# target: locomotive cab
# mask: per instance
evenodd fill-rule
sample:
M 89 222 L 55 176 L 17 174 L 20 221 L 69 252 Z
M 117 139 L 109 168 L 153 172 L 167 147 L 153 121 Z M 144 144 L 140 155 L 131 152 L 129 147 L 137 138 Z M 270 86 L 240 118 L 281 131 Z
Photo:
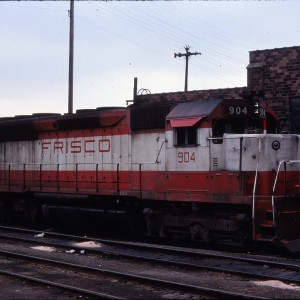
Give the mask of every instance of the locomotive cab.
M 277 119 L 272 109 L 262 102 L 258 100 L 254 101 L 244 100 L 216 99 L 214 100 L 203 100 L 185 103 L 180 103 L 168 114 L 166 118 L 170 125 L 175 131 L 174 145 L 197 145 L 197 129 L 212 128 L 208 137 L 217 138 L 222 138 L 224 134 L 254 134 L 277 133 Z M 222 139 L 215 139 L 213 143 L 222 143 Z
M 273 111 L 263 103 L 257 100 L 256 101 L 238 100 L 225 100 L 222 102 L 221 111 L 216 115 L 214 114 L 210 117 L 212 126 L 212 137 L 222 137 L 224 133 L 235 134 L 255 134 L 272 133 L 276 133 L 277 129 L 277 120 L 275 115 Z

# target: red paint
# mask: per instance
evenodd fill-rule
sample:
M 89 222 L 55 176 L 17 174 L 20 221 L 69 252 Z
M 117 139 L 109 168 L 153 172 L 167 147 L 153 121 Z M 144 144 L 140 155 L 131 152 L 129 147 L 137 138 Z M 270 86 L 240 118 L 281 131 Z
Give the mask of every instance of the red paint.
M 177 128 L 178 127 L 189 127 L 193 126 L 197 123 L 202 119 L 202 117 L 198 117 L 196 118 L 180 119 L 170 119 L 171 127 Z
M 40 170 L 37 166 L 36 170 L 16 171 L 0 171 L 0 191 L 7 191 L 10 185 L 10 191 L 21 191 L 30 190 L 37 191 L 49 188 L 59 188 L 57 192 L 61 192 L 62 189 L 68 189 L 72 192 L 76 192 L 76 187 L 80 189 L 80 193 L 86 193 L 85 189 L 89 189 L 89 193 L 96 194 L 100 194 L 119 189 L 120 192 L 127 193 L 137 191 L 142 192 L 151 191 L 155 199 L 174 201 L 200 201 L 223 202 L 226 197 L 227 203 L 244 203 L 246 197 L 250 202 L 253 192 L 254 172 L 247 172 L 243 173 L 243 184 L 240 189 L 239 174 L 225 171 L 221 172 L 167 172 L 145 171 L 140 172 L 120 171 L 115 170 L 105 171 L 101 170 L 101 164 L 99 164 L 98 172 L 94 171 L 81 171 L 79 163 L 77 171 L 71 171 L 55 170 L 50 171 Z M 267 184 L 274 175 L 270 172 L 260 172 L 260 182 L 258 183 L 255 196 L 260 197 L 270 197 L 273 186 Z M 291 172 L 286 174 L 287 181 L 286 190 L 290 193 L 299 193 L 299 187 L 295 178 L 295 173 Z M 283 185 L 276 192 L 277 195 L 284 194 Z M 218 193 L 219 197 L 212 197 Z
M 107 138 L 111 136 L 123 135 L 127 135 L 130 134 L 130 129 L 128 125 L 119 125 L 121 126 L 111 127 L 102 128 L 88 129 L 84 129 L 68 131 L 56 131 L 40 132 L 39 135 L 39 139 L 43 140 L 44 139 L 55 139 L 76 138 L 81 138 L 88 137 L 86 138 L 95 137 L 100 137 Z

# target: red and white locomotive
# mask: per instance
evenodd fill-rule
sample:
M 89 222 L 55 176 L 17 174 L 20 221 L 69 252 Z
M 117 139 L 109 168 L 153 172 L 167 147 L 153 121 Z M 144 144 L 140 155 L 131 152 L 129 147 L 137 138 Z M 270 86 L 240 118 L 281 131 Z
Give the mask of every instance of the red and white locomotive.
M 93 110 L 82 110 L 73 115 L 46 114 L 0 119 L 0 215 L 3 219 L 16 217 L 31 220 L 39 216 L 43 218 L 66 218 L 72 213 L 79 217 L 92 216 L 104 220 L 117 220 L 137 221 L 142 216 L 146 231 L 150 234 L 163 236 L 181 233 L 188 235 L 194 240 L 241 243 L 248 240 L 273 242 L 286 247 L 291 251 L 300 251 L 300 148 L 298 135 L 277 133 L 277 120 L 272 110 L 261 101 L 247 100 L 216 99 L 176 103 L 166 102 L 142 104 L 136 103 L 125 108 L 100 108 Z

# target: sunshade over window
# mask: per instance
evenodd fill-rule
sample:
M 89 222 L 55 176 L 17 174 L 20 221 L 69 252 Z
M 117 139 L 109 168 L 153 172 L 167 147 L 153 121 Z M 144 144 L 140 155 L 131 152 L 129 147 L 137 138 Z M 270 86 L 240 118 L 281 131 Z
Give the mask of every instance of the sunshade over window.
M 213 100 L 202 100 L 191 102 L 186 102 L 177 104 L 175 108 L 174 107 L 168 115 L 167 115 L 166 119 L 170 121 L 172 127 L 192 127 L 204 117 L 208 116 L 222 101 L 221 99 L 215 99 Z
M 170 120 L 171 126 L 171 127 L 175 128 L 182 127 L 191 127 L 193 126 L 201 120 L 201 117 L 197 117 L 199 118 L 185 119 L 176 119 Z

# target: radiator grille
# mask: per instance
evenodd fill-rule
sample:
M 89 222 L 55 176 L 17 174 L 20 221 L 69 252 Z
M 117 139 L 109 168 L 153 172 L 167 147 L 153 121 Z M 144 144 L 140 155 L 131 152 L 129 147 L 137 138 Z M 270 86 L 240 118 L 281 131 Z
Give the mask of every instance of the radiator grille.
M 160 106 L 155 106 L 135 107 L 131 108 L 131 127 L 133 130 L 146 129 L 153 129 L 164 128 L 165 126 L 165 119 L 170 110 L 170 105 L 158 105 Z

